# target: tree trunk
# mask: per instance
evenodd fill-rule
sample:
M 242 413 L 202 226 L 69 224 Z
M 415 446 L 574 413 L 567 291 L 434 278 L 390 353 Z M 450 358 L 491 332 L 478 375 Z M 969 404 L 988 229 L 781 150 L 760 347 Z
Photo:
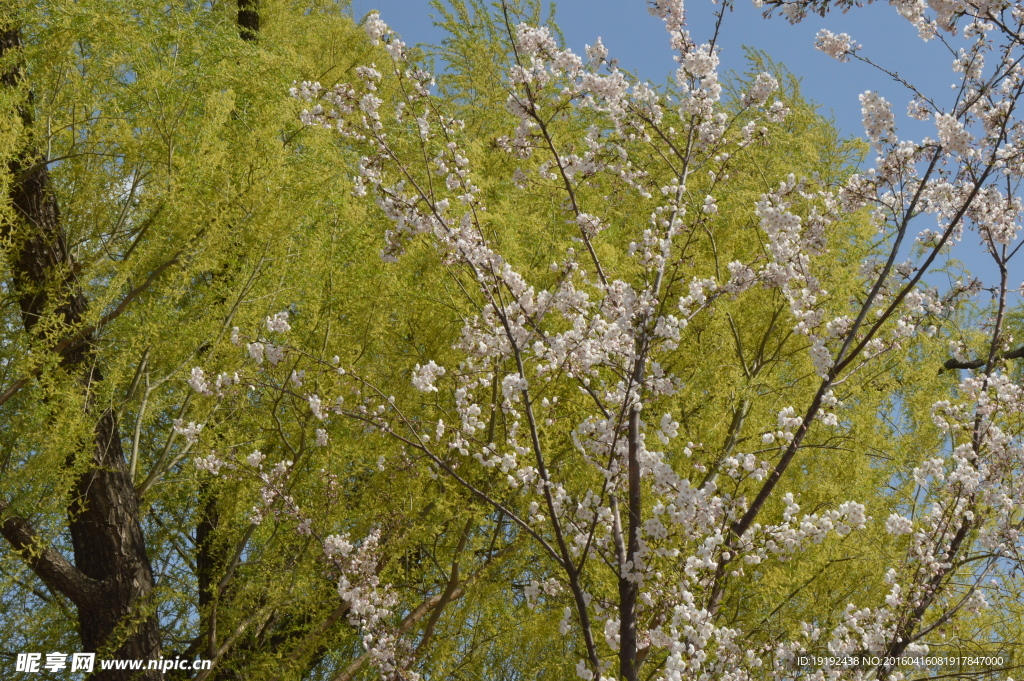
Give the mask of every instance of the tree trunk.
M 237 22 L 240 30 L 240 36 L 243 40 L 252 41 L 257 40 L 260 27 L 260 18 L 257 0 L 238 0 Z

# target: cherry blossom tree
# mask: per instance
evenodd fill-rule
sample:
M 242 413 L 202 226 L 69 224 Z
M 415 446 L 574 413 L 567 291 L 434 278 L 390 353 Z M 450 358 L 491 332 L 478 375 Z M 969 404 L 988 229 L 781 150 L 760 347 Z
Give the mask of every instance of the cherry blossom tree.
M 393 390 L 313 352 L 243 329 L 235 339 L 257 376 L 291 357 L 304 368 L 292 391 L 309 403 L 317 445 L 330 445 L 332 422 L 355 421 L 392 444 L 379 468 L 414 467 L 453 483 L 533 543 L 539 559 L 522 577 L 525 602 L 550 613 L 577 652 L 576 675 L 583 679 L 907 678 L 946 669 L 996 674 L 1009 669 L 1013 632 L 986 624 L 985 608 L 1011 613 L 1019 591 L 1022 510 L 1021 385 L 1010 361 L 1021 357 L 1008 328 L 1017 290 L 1008 273 L 1016 251 L 1022 128 L 1015 113 L 1024 77 L 1021 64 L 1024 11 L 1012 4 L 898 3 L 895 9 L 928 40 L 962 35 L 966 46 L 952 60 L 961 83 L 947 102 L 907 86 L 910 117 L 935 122 L 935 138 L 900 139 L 892 104 L 873 91 L 860 98 L 874 165 L 835 183 L 793 175 L 775 180 L 744 207 L 734 200 L 741 159 L 767 143 L 791 113 L 770 70 L 754 75 L 735 102 L 724 102 L 716 38 L 728 21 L 725 4 L 706 43 L 690 35 L 681 1 L 655 0 L 649 9 L 663 21 L 678 65 L 672 88 L 656 88 L 619 70 L 599 40 L 581 56 L 563 48 L 548 27 L 519 21 L 506 5 L 501 19 L 512 55 L 505 103 L 514 123 L 494 142 L 515 165 L 507 180 L 525 197 L 540 191 L 559 198 L 549 228 L 562 237 L 546 272 L 519 260 L 495 230 L 486 168 L 477 168 L 465 124 L 433 91 L 434 79 L 376 13 L 362 23 L 368 37 L 383 48 L 348 81 L 297 83 L 291 94 L 306 103 L 302 123 L 339 137 L 360 156 L 346 181 L 390 220 L 381 257 L 393 263 L 425 239 L 470 307 L 451 352 L 411 366 L 411 383 L 427 400 L 397 400 Z M 867 393 L 873 378 L 948 341 L 954 352 L 938 382 L 947 394 L 906 419 L 913 432 L 938 434 L 904 469 L 893 465 L 873 498 L 838 497 L 811 509 L 803 508 L 798 490 L 808 467 L 828 467 L 830 441 L 859 427 L 855 419 L 888 417 L 923 395 L 909 388 L 887 409 Z M 870 570 L 882 587 L 833 610 L 811 610 L 783 624 L 771 620 L 794 594 L 776 594 L 775 606 L 760 622 L 743 611 L 742 591 L 776 565 L 823 546 L 856 546 L 856 535 L 885 527 L 873 536 Z M 718 419 L 728 423 L 723 446 L 687 432 L 688 364 L 724 362 L 718 338 L 701 332 L 724 317 L 748 386 L 757 385 L 771 335 L 785 328 L 786 365 L 806 390 L 791 394 L 751 390 Z M 394 629 L 368 638 L 367 648 L 387 678 L 416 678 L 413 647 Z M 979 241 L 992 261 L 990 281 L 965 277 L 938 288 L 934 275 L 963 240 Z M 767 300 L 782 302 L 756 351 L 733 317 Z M 822 31 L 817 47 L 840 61 L 865 58 L 850 36 Z M 766 2 L 793 22 L 833 8 L 831 2 Z M 751 217 L 744 242 L 726 213 L 745 210 Z M 980 319 L 964 315 L 964 302 L 978 299 Z M 266 333 L 283 332 L 286 319 L 267 319 Z M 353 614 L 364 610 L 362 591 L 351 599 Z M 193 389 L 208 389 L 202 374 L 193 374 Z M 316 376 L 317 393 L 298 388 Z

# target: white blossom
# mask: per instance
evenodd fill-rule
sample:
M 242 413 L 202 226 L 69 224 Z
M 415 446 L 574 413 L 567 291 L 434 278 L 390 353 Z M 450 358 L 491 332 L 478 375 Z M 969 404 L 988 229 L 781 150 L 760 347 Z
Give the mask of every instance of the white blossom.
M 215 452 L 211 451 L 209 455 L 205 457 L 196 457 L 194 461 L 196 468 L 210 473 L 214 475 L 219 475 L 220 470 L 226 463 L 218 457 Z
M 178 434 L 183 435 L 187 443 L 192 444 L 198 441 L 199 435 L 204 428 L 204 424 L 198 424 L 194 422 L 189 422 L 186 426 L 181 418 L 173 420 L 173 431 Z
M 291 330 L 291 327 L 287 320 L 289 316 L 287 311 L 282 311 L 266 318 L 266 327 L 268 332 L 272 332 L 283 333 Z
M 445 368 L 436 364 L 432 359 L 429 363 L 422 367 L 418 364 L 414 367 L 412 381 L 414 386 L 419 390 L 425 392 L 437 392 L 438 389 L 434 386 L 434 382 L 446 373 Z
M 381 20 L 379 13 L 372 11 L 364 20 L 363 27 L 367 35 L 374 45 L 378 44 L 381 38 L 390 32 L 389 26 Z
M 194 391 L 203 395 L 209 396 L 214 394 L 207 381 L 203 370 L 198 367 L 194 367 L 191 372 L 188 382 Z
M 897 535 L 910 534 L 913 530 L 913 524 L 910 519 L 893 512 L 886 521 L 886 529 L 890 534 Z
M 868 91 L 860 95 L 865 132 L 867 136 L 876 146 L 884 142 L 893 141 L 895 126 L 895 118 L 892 112 L 890 104 L 876 92 Z
M 850 36 L 846 33 L 834 34 L 830 31 L 826 29 L 821 29 L 818 33 L 815 40 L 815 47 L 826 54 L 841 61 L 848 61 L 849 57 L 849 53 L 857 47 Z

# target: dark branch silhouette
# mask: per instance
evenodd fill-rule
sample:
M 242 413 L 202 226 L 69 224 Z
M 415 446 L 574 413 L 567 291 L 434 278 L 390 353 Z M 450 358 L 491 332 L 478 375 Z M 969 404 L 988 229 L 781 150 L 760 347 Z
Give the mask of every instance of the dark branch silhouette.
M 977 369 L 985 366 L 987 360 L 980 359 L 968 361 L 963 361 L 952 358 L 945 362 L 940 372 L 947 370 L 962 369 Z M 1019 348 L 997 355 L 996 360 L 999 361 L 1003 360 L 1024 358 L 1024 345 Z

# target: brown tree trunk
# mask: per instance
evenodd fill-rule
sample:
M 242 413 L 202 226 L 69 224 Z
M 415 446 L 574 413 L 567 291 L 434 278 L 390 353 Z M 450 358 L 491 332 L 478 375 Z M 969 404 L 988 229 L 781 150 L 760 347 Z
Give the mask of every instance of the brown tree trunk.
M 260 18 L 257 0 L 238 0 L 237 22 L 240 30 L 240 37 L 244 40 L 253 41 L 257 40 L 258 35 L 260 28 Z
M 639 412 L 631 408 L 628 425 L 627 484 L 628 524 L 625 555 L 627 563 L 632 564 L 640 550 L 641 500 L 639 449 L 640 437 Z M 638 584 L 620 574 L 618 583 L 620 616 L 619 671 L 622 681 L 637 681 L 637 664 L 638 642 L 636 623 L 638 588 Z M 637 368 L 634 373 L 635 385 L 641 385 L 643 378 L 643 359 L 637 361 Z M 630 570 L 635 570 L 635 566 L 631 565 Z
M 91 653 L 119 642 L 115 650 L 104 650 L 106 659 L 157 659 L 160 655 L 160 630 L 151 596 L 154 582 L 139 518 L 138 500 L 126 467 L 116 414 L 107 407 L 98 414 L 90 448 L 90 469 L 76 481 L 68 507 L 69 526 L 74 554 L 73 565 L 51 547 L 40 552 L 39 539 L 26 519 L 9 516 L 0 526 L 0 532 L 48 587 L 64 594 L 76 605 L 83 650 Z M 65 336 L 82 322 L 88 303 L 78 284 L 74 259 L 67 249 L 66 239 L 45 161 L 31 142 L 27 150 L 8 164 L 12 179 L 9 197 L 21 223 L 3 228 L 3 238 L 13 240 L 12 270 L 25 330 L 40 337 Z M 80 386 L 86 397 L 86 409 L 91 409 L 89 395 L 102 376 L 94 361 L 90 336 L 61 350 L 61 363 L 66 372 L 80 374 Z M 160 671 L 106 670 L 92 675 L 94 681 L 160 680 Z M 0 30 L 0 58 L 21 47 L 18 29 L 8 26 Z M 16 88 L 23 75 L 17 65 L 0 74 L 0 86 Z M 31 130 L 32 116 L 29 103 L 18 110 L 25 129 Z

